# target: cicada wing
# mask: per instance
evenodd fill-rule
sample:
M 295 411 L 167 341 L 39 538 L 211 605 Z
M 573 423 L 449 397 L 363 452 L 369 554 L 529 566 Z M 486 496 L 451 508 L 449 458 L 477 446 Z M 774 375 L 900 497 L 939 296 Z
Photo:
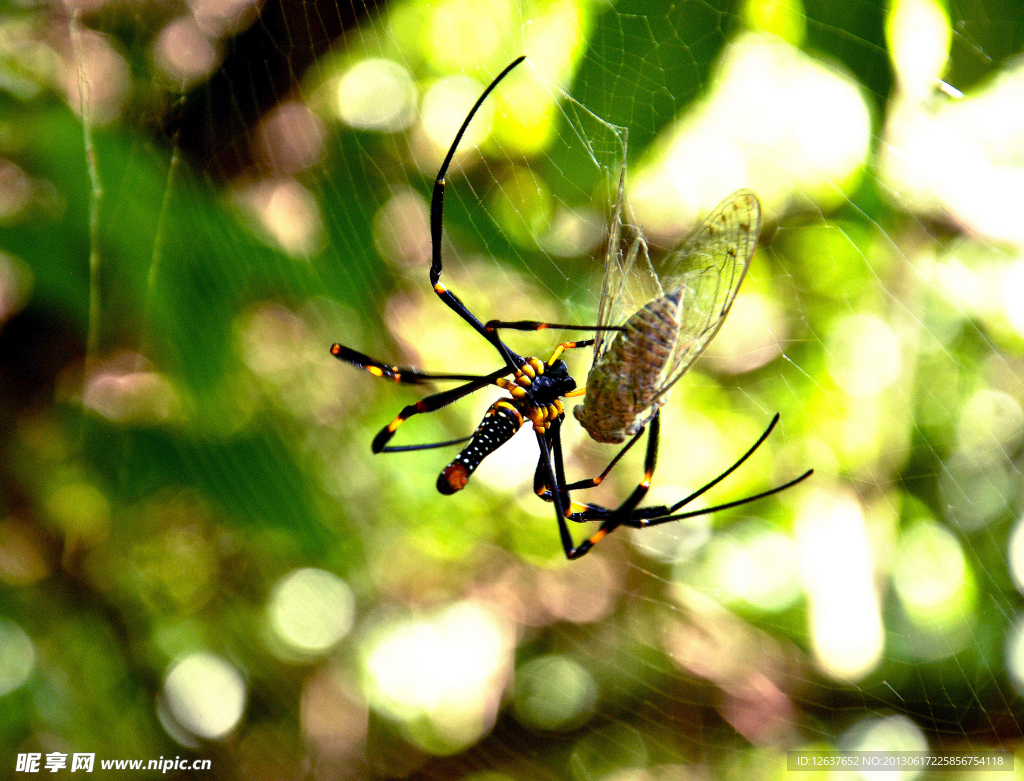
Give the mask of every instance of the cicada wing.
M 756 195 L 748 190 L 739 190 L 725 199 L 675 253 L 671 253 L 661 265 L 661 284 L 667 292 L 682 288 L 681 321 L 679 333 L 659 382 L 662 395 L 684 374 L 716 335 L 730 309 L 749 266 L 759 236 L 761 216 L 760 204 Z
M 647 244 L 640 229 L 623 222 L 626 165 L 624 156 L 621 168 L 617 195 L 610 226 L 601 297 L 598 310 L 597 325 L 601 327 L 620 326 L 638 309 L 654 298 L 663 294 L 658 278 L 651 266 Z M 617 332 L 600 330 L 595 333 L 594 358 L 595 363 L 608 347 Z M 633 235 L 627 251 L 623 251 L 624 229 L 627 235 Z

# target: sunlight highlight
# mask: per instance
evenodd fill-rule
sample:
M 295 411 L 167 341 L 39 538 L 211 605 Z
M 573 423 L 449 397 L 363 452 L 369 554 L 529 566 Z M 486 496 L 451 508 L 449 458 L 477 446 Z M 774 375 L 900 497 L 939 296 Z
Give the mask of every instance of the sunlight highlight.
M 1019 193 L 1024 191 L 1024 167 L 1016 151 L 1024 131 L 1024 63 L 1018 61 L 975 91 L 958 100 L 940 92 L 916 103 L 913 95 L 897 96 L 885 133 L 885 143 L 880 149 L 880 169 L 883 180 L 906 207 L 940 216 L 944 211 L 968 231 L 982 234 L 990 240 L 1011 242 L 1024 247 L 1024 222 L 1019 217 Z
M 29 635 L 17 624 L 5 618 L 0 618 L 0 697 L 8 694 L 26 683 L 36 666 L 36 658 L 35 647 Z
M 284 646 L 284 653 L 305 660 L 325 654 L 347 635 L 352 626 L 355 610 L 355 598 L 347 583 L 328 571 L 313 568 L 302 568 L 289 573 L 275 586 L 267 608 L 270 627 L 275 639 Z
M 843 734 L 838 741 L 840 750 L 849 751 L 907 752 L 925 752 L 929 750 L 928 742 L 921 728 L 908 717 L 900 715 L 892 715 L 879 718 L 864 719 L 854 725 Z M 909 781 L 921 775 L 921 769 L 901 770 L 887 770 L 881 771 L 862 770 L 857 774 L 870 781 Z
M 433 615 L 394 623 L 372 632 L 364 647 L 365 686 L 372 706 L 402 724 L 409 738 L 427 750 L 442 754 L 458 750 L 475 742 L 493 726 L 501 696 L 511 672 L 513 644 L 513 628 L 481 604 L 466 601 L 454 604 Z
M 158 67 L 181 89 L 188 88 L 211 74 L 220 61 L 220 55 L 216 46 L 209 40 L 200 27 L 192 17 L 185 16 L 168 23 L 160 32 L 153 44 L 153 57 Z
M 517 669 L 513 698 L 513 710 L 517 720 L 529 728 L 548 730 L 563 730 L 576 728 L 586 721 L 595 705 L 597 698 L 597 685 L 592 675 L 578 662 L 564 655 L 552 654 L 534 658 Z
M 270 179 L 238 188 L 235 194 L 236 201 L 244 211 L 256 218 L 259 237 L 271 242 L 288 254 L 297 258 L 307 258 L 322 251 L 326 245 L 327 239 L 319 204 L 313 194 L 295 179 L 286 178 L 275 180 Z
M 826 354 L 829 375 L 838 386 L 851 396 L 858 398 L 877 396 L 894 384 L 903 371 L 903 356 L 899 338 L 893 329 L 881 318 L 868 314 L 857 314 L 838 319 L 830 329 Z
M 873 561 L 863 508 L 855 498 L 840 493 L 832 494 L 816 493 L 800 509 L 795 528 L 799 572 L 809 599 L 810 634 L 817 664 L 825 674 L 840 680 L 859 680 L 872 671 L 880 660 L 885 646 L 879 596 L 874 582 Z
M 214 740 L 225 738 L 241 720 L 246 698 L 246 683 L 236 668 L 220 657 L 210 653 L 198 652 L 187 656 L 174 664 L 164 679 L 163 694 L 168 710 L 178 724 L 200 739 Z
M 443 158 L 474 103 L 484 89 L 484 85 L 474 79 L 466 77 L 451 77 L 440 80 L 427 90 L 422 99 L 421 114 L 422 127 L 430 148 L 430 159 L 423 162 L 433 169 Z M 476 148 L 489 136 L 495 110 L 493 100 L 484 102 L 468 127 L 452 162 L 480 154 Z
M 352 127 L 385 132 L 395 132 L 409 128 L 416 116 L 417 89 L 408 70 L 392 60 L 381 58 L 366 58 L 355 63 L 338 81 L 336 91 L 336 109 L 340 118 Z
M 959 541 L 946 527 L 929 519 L 917 521 L 902 531 L 895 553 L 892 570 L 893 585 L 908 618 L 922 633 L 945 636 L 944 648 L 940 649 L 940 655 L 944 656 L 952 653 L 968 639 L 967 633 L 961 631 L 961 638 L 952 637 L 953 633 L 972 626 L 977 592 L 976 581 Z
M 870 149 L 871 127 L 869 110 L 854 81 L 844 74 L 828 68 L 775 37 L 750 34 L 738 37 L 726 50 L 717 70 L 714 87 L 705 100 L 664 132 L 638 168 L 631 185 L 631 203 L 646 231 L 664 241 L 679 237 L 700 213 L 706 213 L 729 193 L 743 186 L 756 190 L 768 212 L 783 210 L 795 193 L 815 199 L 836 200 L 857 174 Z

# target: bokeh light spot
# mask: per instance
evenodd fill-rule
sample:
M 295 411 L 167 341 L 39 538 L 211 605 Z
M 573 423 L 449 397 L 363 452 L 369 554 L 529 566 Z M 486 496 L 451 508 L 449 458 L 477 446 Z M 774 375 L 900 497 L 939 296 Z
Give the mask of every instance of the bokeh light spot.
M 889 388 L 899 377 L 903 364 L 900 342 L 892 328 L 880 318 L 867 314 L 858 314 L 841 318 L 833 325 L 829 338 L 827 356 L 829 374 L 842 389 L 852 396 L 860 398 L 874 396 Z
M 320 252 L 326 245 L 326 236 L 320 207 L 314 195 L 298 182 L 292 179 L 266 180 L 239 188 L 235 197 L 242 209 L 257 218 L 258 234 L 263 238 L 268 239 L 288 254 L 298 258 L 307 258 Z
M 303 657 L 317 656 L 328 651 L 350 632 L 354 617 L 355 600 L 349 585 L 333 574 L 316 568 L 304 568 L 292 572 L 280 581 L 273 591 L 268 608 L 272 632 L 291 651 Z
M 920 727 L 909 718 L 901 715 L 893 715 L 880 718 L 865 719 L 855 724 L 840 737 L 839 744 L 841 749 L 847 751 L 906 752 L 928 752 L 928 743 Z M 922 771 L 918 768 L 908 770 L 860 771 L 860 775 L 871 781 L 908 781 L 920 775 Z
M 597 691 L 596 683 L 588 671 L 577 662 L 563 655 L 548 655 L 532 659 L 517 670 L 513 698 L 514 711 L 518 720 L 526 726 L 548 730 L 568 729 L 579 726 L 591 711 L 596 701 Z
M 220 657 L 207 652 L 198 652 L 189 655 L 174 664 L 165 677 L 163 691 L 168 709 L 178 724 L 197 737 L 214 740 L 224 737 L 235 727 L 241 718 L 245 703 L 247 687 L 243 678 L 236 668 Z
M 1024 696 L 1024 616 L 1018 616 L 1014 625 L 1007 633 L 1005 645 L 1006 668 L 1013 686 L 1019 696 Z
M 442 753 L 469 745 L 483 735 L 493 724 L 500 698 L 511 669 L 512 636 L 510 628 L 489 610 L 476 603 L 462 601 L 428 617 L 420 617 L 386 626 L 371 634 L 364 651 L 364 666 L 371 705 L 396 720 L 404 723 L 412 738 L 426 749 Z M 427 735 L 417 728 L 424 718 L 430 731 Z
M 812 645 L 818 665 L 827 674 L 838 679 L 857 680 L 872 671 L 883 653 L 884 638 L 878 593 L 874 584 L 873 561 L 868 539 L 864 510 L 855 498 L 841 494 L 828 495 L 815 492 L 800 510 L 795 526 L 798 566 L 810 605 L 809 616 Z
M 716 539 L 709 546 L 708 555 L 710 575 L 714 584 L 725 592 L 723 596 L 728 599 L 741 600 L 762 610 L 777 611 L 792 605 L 801 595 L 800 584 L 796 574 L 796 550 L 793 541 L 783 534 L 761 528 L 737 529 Z
M 0 618 L 0 696 L 5 695 L 21 686 L 27 681 L 35 666 L 35 650 L 33 642 L 26 632 L 17 624 L 4 618 Z
M 208 76 L 218 64 L 219 54 L 216 46 L 203 32 L 192 17 L 183 17 L 170 22 L 162 29 L 154 42 L 154 58 L 157 64 L 172 81 L 181 88 L 185 88 Z
M 462 77 L 453 77 L 438 81 L 425 94 L 422 101 L 421 118 L 424 130 L 437 160 L 441 160 L 483 88 L 481 84 L 474 79 Z M 464 158 L 489 135 L 494 111 L 494 104 L 486 100 L 470 123 L 459 147 L 457 158 Z M 431 166 L 436 162 L 431 159 Z
M 374 218 L 374 237 L 376 246 L 383 256 L 395 264 L 416 266 L 429 264 L 431 257 L 431 244 L 428 207 L 423 198 L 413 190 L 405 190 L 392 195 L 385 205 L 379 209 Z
M 920 520 L 903 531 L 893 565 L 893 584 L 910 620 L 923 631 L 937 633 L 948 631 L 962 625 L 971 614 L 975 595 L 975 581 L 959 542 L 947 528 L 932 521 Z
M 388 132 L 394 132 L 407 128 L 415 118 L 416 108 L 416 88 L 411 76 L 405 68 L 391 60 L 380 58 L 367 58 L 356 63 L 340 79 L 337 86 L 336 103 L 338 114 L 344 122 L 355 128 Z
M 938 482 L 943 509 L 947 519 L 964 531 L 975 531 L 1005 516 L 1015 497 L 1019 495 L 1021 488 L 1019 471 L 1001 448 L 981 451 L 956 451 L 945 460 Z

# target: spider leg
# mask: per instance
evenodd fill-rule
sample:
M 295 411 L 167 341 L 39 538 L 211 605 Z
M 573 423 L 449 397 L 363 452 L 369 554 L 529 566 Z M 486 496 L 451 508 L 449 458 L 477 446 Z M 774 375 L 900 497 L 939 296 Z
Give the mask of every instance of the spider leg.
M 639 430 L 615 456 L 603 471 L 598 476 L 582 480 L 563 486 L 563 491 L 583 490 L 599 486 L 621 459 L 633 446 L 645 432 L 646 426 Z M 549 486 L 542 485 L 538 487 L 535 479 L 535 490 L 540 498 L 550 501 Z M 588 509 L 608 509 L 599 507 L 599 505 L 579 505 Z
M 764 443 L 779 421 L 780 414 L 776 413 L 766 429 L 755 442 L 734 464 L 704 486 L 682 500 L 667 508 L 664 514 L 669 515 L 694 500 L 719 483 L 733 472 L 740 466 Z M 814 470 L 810 470 L 794 482 L 798 482 L 808 476 Z M 733 502 L 728 505 L 729 507 L 736 506 Z M 725 509 L 725 505 L 715 509 Z M 764 495 L 769 495 L 775 491 L 772 491 Z M 762 498 L 761 495 L 753 498 Z
M 558 441 L 557 424 L 553 424 L 551 428 L 545 433 L 536 432 L 540 455 L 535 481 L 547 485 L 556 487 L 551 493 L 551 500 L 554 505 L 559 531 L 560 539 L 566 558 L 572 560 L 582 555 L 574 545 L 566 520 L 567 510 L 563 502 L 564 495 L 557 487 L 557 483 L 552 465 L 551 456 L 552 443 Z M 560 459 L 560 443 L 557 450 L 556 461 Z
M 480 376 L 458 387 L 424 397 L 415 403 L 405 407 L 393 421 L 378 432 L 371 445 L 373 453 L 388 452 L 399 452 L 409 449 L 409 446 L 388 447 L 387 443 L 401 424 L 413 415 L 432 412 L 442 408 L 484 387 L 494 384 L 497 379 L 509 373 L 508 369 L 504 367 L 488 375 Z M 440 447 L 465 440 L 460 439 L 434 445 L 434 447 Z
M 781 492 L 800 483 L 815 472 L 812 468 L 797 477 L 776 487 L 742 499 L 717 505 L 707 508 L 671 515 L 639 518 L 635 516 L 623 522 L 624 525 L 634 528 L 645 528 L 662 524 L 668 522 L 706 515 L 744 505 Z M 661 508 L 641 508 L 647 510 L 656 509 L 666 511 L 670 509 L 662 506 Z
M 571 560 L 582 556 L 630 517 L 648 491 L 656 465 L 660 430 L 660 417 L 657 412 L 650 423 L 646 453 L 644 478 L 625 501 L 615 510 L 600 509 L 604 514 L 602 523 L 598 530 L 574 547 L 566 520 L 571 514 L 567 508 L 568 491 L 565 484 L 560 437 L 556 427 L 552 426 L 550 440 L 544 436 L 538 435 L 541 452 L 541 461 L 538 467 L 538 474 L 543 474 L 545 483 L 551 487 L 549 494 L 555 506 L 561 540 L 567 558 Z M 554 474 L 552 469 L 549 448 L 554 451 L 555 463 Z M 574 519 L 583 513 L 572 514 Z M 535 475 L 535 488 L 538 479 Z
M 441 282 L 442 262 L 443 206 L 446 174 L 460 142 L 471 121 L 484 101 L 508 73 L 526 58 L 520 55 L 498 75 L 478 98 L 466 117 L 444 159 L 436 177 L 431 198 L 431 210 L 430 219 L 432 260 L 429 278 L 434 291 L 445 304 L 493 344 L 509 367 L 516 368 L 522 363 L 522 359 L 504 344 L 496 332 L 487 330 L 484 325 L 470 312 L 460 299 Z
M 626 329 L 622 326 L 586 326 L 571 324 L 551 323 L 540 321 L 510 321 L 490 320 L 484 326 L 488 332 L 495 332 L 499 330 L 535 331 L 551 329 L 571 330 L 593 332 L 616 331 L 621 332 Z M 593 346 L 595 339 L 563 342 L 554 352 L 548 361 L 549 365 L 554 363 L 565 349 L 572 349 Z
M 388 365 L 340 344 L 333 344 L 330 353 L 340 360 L 368 372 L 374 376 L 392 380 L 402 384 L 424 384 L 436 381 L 472 381 L 485 378 L 481 374 L 438 374 L 421 372 L 413 368 Z M 502 370 L 505 374 L 508 370 Z
M 767 428 L 753 445 L 731 466 L 701 488 L 671 506 L 662 505 L 637 508 L 621 521 L 621 525 L 633 528 L 644 528 L 678 520 L 706 515 L 744 505 L 767 497 L 788 489 L 809 477 L 815 471 L 811 468 L 796 478 L 778 486 L 745 498 L 700 509 L 681 513 L 676 512 L 719 483 L 738 468 L 763 444 L 778 422 L 780 416 L 776 414 Z M 595 505 L 584 505 L 581 512 L 574 513 L 570 519 L 582 521 L 605 520 L 618 511 Z

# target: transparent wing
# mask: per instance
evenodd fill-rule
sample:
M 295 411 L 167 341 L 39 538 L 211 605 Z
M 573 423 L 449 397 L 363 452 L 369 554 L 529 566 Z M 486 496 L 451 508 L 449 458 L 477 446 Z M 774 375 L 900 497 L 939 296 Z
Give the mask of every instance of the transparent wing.
M 676 252 L 672 253 L 659 265 L 658 275 L 666 294 L 682 289 L 682 318 L 679 333 L 659 381 L 662 396 L 683 375 L 716 335 L 729 311 L 748 268 L 759 236 L 761 214 L 759 199 L 750 190 L 739 190 L 726 198 Z
M 623 222 L 626 164 L 624 143 L 623 157 L 615 205 L 610 226 L 601 296 L 598 312 L 597 325 L 602 327 L 622 325 L 634 312 L 654 298 L 663 295 L 663 290 L 650 263 L 647 244 L 640 229 Z M 597 331 L 595 335 L 594 354 L 595 363 L 616 335 L 616 331 Z M 628 250 L 623 251 L 623 226 L 628 234 L 633 234 Z

